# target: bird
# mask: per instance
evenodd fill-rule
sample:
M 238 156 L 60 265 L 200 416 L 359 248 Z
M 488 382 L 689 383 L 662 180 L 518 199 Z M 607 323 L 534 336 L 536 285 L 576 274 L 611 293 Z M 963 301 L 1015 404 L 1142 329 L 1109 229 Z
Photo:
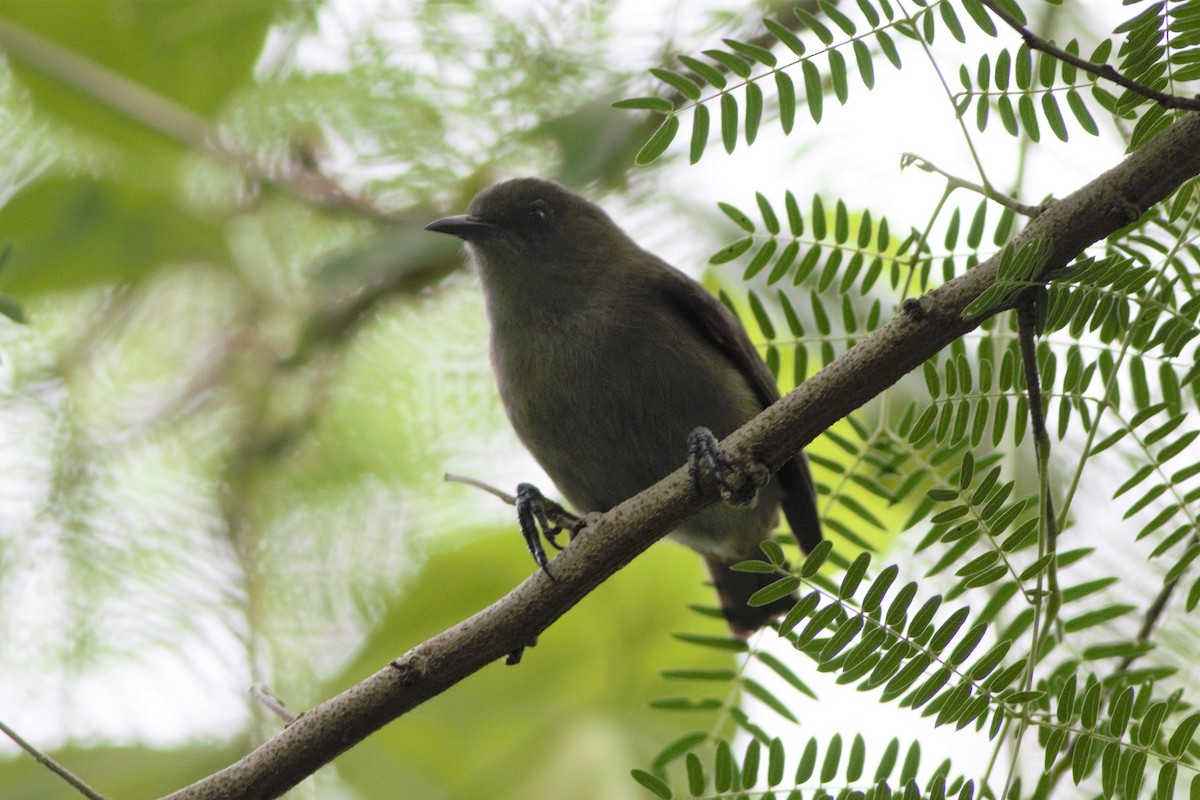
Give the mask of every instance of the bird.
M 465 214 L 433 220 L 426 229 L 460 238 L 481 283 L 490 330 L 490 358 L 502 404 L 517 435 L 571 505 L 580 513 L 605 512 L 687 463 L 696 481 L 699 463 L 707 463 L 720 483 L 728 464 L 716 443 L 781 397 L 774 379 L 737 317 L 699 283 L 640 246 L 619 227 L 601 207 L 560 184 L 537 178 L 517 178 L 494 184 L 475 195 Z M 792 608 L 795 595 L 755 608 L 747 603 L 752 594 L 778 578 L 778 574 L 731 571 L 731 565 L 761 556 L 760 543 L 773 535 L 781 508 L 802 551 L 808 554 L 822 539 L 816 490 L 804 453 L 800 450 L 747 502 L 713 504 L 668 535 L 704 558 L 731 633 L 743 639 Z M 536 531 L 525 535 L 536 557 L 542 549 Z

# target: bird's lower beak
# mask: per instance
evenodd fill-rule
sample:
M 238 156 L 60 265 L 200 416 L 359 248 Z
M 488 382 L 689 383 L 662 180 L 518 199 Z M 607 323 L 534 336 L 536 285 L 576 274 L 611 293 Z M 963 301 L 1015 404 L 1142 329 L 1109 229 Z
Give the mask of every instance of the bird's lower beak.
M 495 228 L 493 224 L 473 215 L 458 215 L 441 218 L 426 225 L 425 229 L 434 232 L 449 234 L 465 240 L 471 240 L 487 233 Z

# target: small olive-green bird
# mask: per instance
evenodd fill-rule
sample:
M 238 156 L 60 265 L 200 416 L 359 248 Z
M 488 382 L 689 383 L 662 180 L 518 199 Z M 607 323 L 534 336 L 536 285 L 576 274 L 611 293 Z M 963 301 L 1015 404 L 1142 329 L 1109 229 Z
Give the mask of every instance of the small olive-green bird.
M 698 456 L 694 446 L 727 436 L 780 397 L 775 381 L 736 317 L 698 283 L 637 245 L 599 206 L 555 183 L 528 177 L 499 183 L 477 194 L 466 214 L 435 220 L 427 229 L 460 237 L 482 282 L 490 324 L 491 360 L 503 404 L 517 434 L 569 502 L 580 512 L 605 512 Z M 796 599 L 787 597 L 763 607 L 748 606 L 749 597 L 776 577 L 729 570 L 733 563 L 762 556 L 758 545 L 774 531 L 781 508 L 801 549 L 807 553 L 822 539 L 815 489 L 803 452 L 797 452 L 748 505 L 719 504 L 705 510 L 669 535 L 704 556 L 732 632 L 744 637 L 788 610 Z

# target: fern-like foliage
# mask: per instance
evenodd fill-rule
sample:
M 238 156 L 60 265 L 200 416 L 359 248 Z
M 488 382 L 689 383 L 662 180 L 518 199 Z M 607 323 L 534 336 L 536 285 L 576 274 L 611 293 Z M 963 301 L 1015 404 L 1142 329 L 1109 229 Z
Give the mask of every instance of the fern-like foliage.
M 756 140 L 766 106 L 764 84 L 772 90 L 783 132 L 793 131 L 799 102 L 804 101 L 814 122 L 821 122 L 828 91 L 844 106 L 849 97 L 852 58 L 857 78 L 869 90 L 875 86 L 875 69 L 880 57 L 897 69 L 902 65 L 893 34 L 915 39 L 918 35 L 911 21 L 899 15 L 890 0 L 858 0 L 859 22 L 827 0 L 818 0 L 819 16 L 799 6 L 791 9 L 795 19 L 787 24 L 766 17 L 762 24 L 786 54 L 782 60 L 769 45 L 724 38 L 724 47 L 704 50 L 703 58 L 687 55 L 677 56 L 685 71 L 657 68 L 650 72 L 672 92 L 672 97 L 648 96 L 618 101 L 616 107 L 648 110 L 665 115 L 662 124 L 637 155 L 639 164 L 654 162 L 668 148 L 681 129 L 680 115 L 691 110 L 690 161 L 699 162 L 707 147 L 714 112 L 709 106 L 716 106 L 722 143 L 727 152 L 733 152 L 741 136 L 748 146 Z M 796 32 L 795 28 L 805 29 L 808 40 Z M 792 75 L 799 71 L 800 87 Z
M 724 635 L 682 634 L 687 642 L 735 655 L 732 669 L 669 669 L 663 677 L 689 690 L 657 703 L 663 710 L 712 716 L 712 726 L 679 737 L 633 777 L 658 797 L 690 796 L 1051 797 L 1056 791 L 1110 797 L 1200 795 L 1200 753 L 1192 614 L 1200 603 L 1200 416 L 1195 405 L 1200 384 L 1200 197 L 1192 180 L 1160 206 L 1064 266 L 1048 264 L 1049 242 L 1013 244 L 1022 216 L 1042 209 L 995 190 L 978 158 L 979 175 L 971 180 L 947 176 L 946 196 L 933 210 L 906 220 L 853 206 L 837 196 L 755 193 L 753 205 L 719 204 L 735 231 L 710 260 L 715 270 L 738 266 L 743 284 L 721 295 L 763 345 L 764 358 L 785 388 L 828 365 L 928 289 L 998 256 L 998 279 L 966 312 L 983 323 L 924 365 L 921 371 L 830 430 L 808 450 L 829 540 L 795 567 L 775 542 L 739 569 L 776 575 L 753 601 L 765 604 L 796 592 L 799 602 L 776 628 L 801 658 L 796 664 Z M 679 57 L 680 68 L 653 71 L 669 93 L 617 104 L 665 115 L 638 157 L 645 164 L 666 152 L 690 111 L 692 163 L 704 156 L 714 113 L 726 151 L 752 144 L 768 110 L 792 133 L 801 103 L 820 124 L 829 98 L 849 103 L 852 84 L 873 88 L 879 57 L 898 69 L 912 57 L 927 57 L 939 74 L 958 76 L 959 87 L 942 86 L 967 145 L 996 121 L 1024 150 L 1045 140 L 1123 131 L 1129 151 L 1144 145 L 1180 115 L 1169 99 L 1194 96 L 1200 75 L 1200 2 L 1133 2 L 1107 38 L 1070 37 L 1062 47 L 1040 36 L 1030 15 L 1013 0 L 859 1 L 835 6 L 822 1 L 784 18 L 763 20 L 763 37 Z M 898 738 L 871 756 L 862 738 L 778 736 L 810 689 L 803 662 L 844 684 L 945 726 L 976 730 L 1027 760 L 1024 787 L 1018 769 L 966 776 L 946 762 L 918 783 L 919 743 Z M 999 43 L 949 69 L 929 46 L 938 38 L 963 43 L 981 35 Z M 872 573 L 873 553 L 887 547 L 912 556 Z M 1037 341 L 1008 312 L 1031 308 Z M 946 175 L 921 156 L 905 155 L 900 164 Z M 754 697 L 764 710 L 753 719 L 740 706 L 741 697 Z M 966 187 L 980 197 L 949 202 L 950 194 Z

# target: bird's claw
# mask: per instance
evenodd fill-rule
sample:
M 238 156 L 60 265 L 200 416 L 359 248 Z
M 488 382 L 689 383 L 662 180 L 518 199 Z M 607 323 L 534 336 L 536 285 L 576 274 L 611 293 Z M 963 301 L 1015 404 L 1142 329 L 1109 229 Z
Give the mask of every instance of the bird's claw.
M 701 463 L 706 466 L 713 480 L 718 486 L 723 502 L 735 505 L 747 505 L 754 502 L 758 487 L 769 481 L 769 472 L 763 465 L 756 463 L 750 464 L 746 470 L 741 470 L 730 461 L 721 448 L 715 436 L 706 427 L 697 427 L 688 435 L 688 474 L 697 492 L 701 492 Z M 739 482 L 735 482 L 735 478 L 745 478 Z
M 535 561 L 551 580 L 555 579 L 548 566 L 549 562 L 541 542 L 542 537 L 557 550 L 562 550 L 564 546 L 557 544 L 556 536 L 564 530 L 564 525 L 550 522 L 551 515 L 557 520 L 578 521 L 576 517 L 568 512 L 559 504 L 549 500 L 532 484 L 522 483 L 517 486 L 516 507 L 519 525 L 526 544 Z M 571 533 L 572 538 L 575 532 L 573 527 Z

